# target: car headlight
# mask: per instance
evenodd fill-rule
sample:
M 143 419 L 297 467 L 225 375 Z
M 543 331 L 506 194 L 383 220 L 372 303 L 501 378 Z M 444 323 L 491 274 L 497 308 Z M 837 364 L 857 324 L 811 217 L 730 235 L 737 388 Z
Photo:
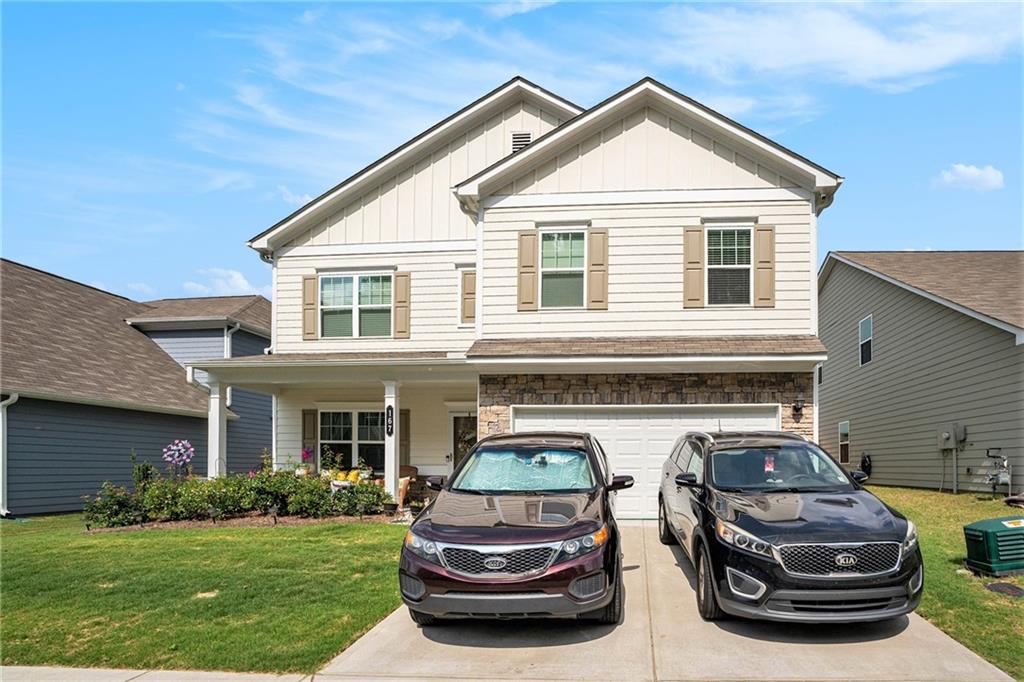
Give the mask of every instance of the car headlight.
M 918 535 L 915 524 L 908 519 L 907 522 L 908 525 L 905 537 L 902 543 L 901 550 L 902 556 L 905 557 L 911 553 L 917 546 L 918 542 Z
M 717 537 L 725 543 L 736 548 L 774 561 L 774 557 L 771 544 L 735 526 L 717 518 L 715 528 Z
M 440 551 L 435 542 L 421 537 L 409 529 L 405 537 L 404 545 L 406 549 L 419 557 L 431 562 L 441 565 Z
M 610 535 L 609 528 L 605 525 L 598 530 L 594 532 L 564 541 L 562 543 L 555 563 L 565 561 L 596 551 L 606 544 Z

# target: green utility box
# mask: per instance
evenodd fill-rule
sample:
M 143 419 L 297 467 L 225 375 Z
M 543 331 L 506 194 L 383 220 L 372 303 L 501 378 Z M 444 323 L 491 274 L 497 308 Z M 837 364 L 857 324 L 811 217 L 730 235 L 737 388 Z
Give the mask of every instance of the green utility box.
M 1012 516 L 1002 518 L 979 521 L 963 527 L 967 549 L 967 567 L 975 572 L 994 576 L 1000 576 L 1024 574 L 1024 516 Z

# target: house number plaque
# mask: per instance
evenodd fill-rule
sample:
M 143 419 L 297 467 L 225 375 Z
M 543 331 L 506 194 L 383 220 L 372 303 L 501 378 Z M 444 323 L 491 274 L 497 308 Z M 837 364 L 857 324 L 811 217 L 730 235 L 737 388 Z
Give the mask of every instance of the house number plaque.
M 385 422 L 386 437 L 393 437 L 394 433 L 394 407 L 390 405 L 386 407 Z

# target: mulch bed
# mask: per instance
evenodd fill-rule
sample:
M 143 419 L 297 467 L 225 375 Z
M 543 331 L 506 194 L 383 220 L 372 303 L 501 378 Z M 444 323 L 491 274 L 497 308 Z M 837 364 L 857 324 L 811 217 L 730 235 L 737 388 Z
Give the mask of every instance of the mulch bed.
M 140 525 L 105 528 L 94 528 L 83 532 L 88 534 L 159 530 L 218 528 L 234 528 L 313 525 L 403 522 L 402 513 L 359 516 L 336 516 L 321 518 L 311 518 L 295 516 L 278 516 L 276 522 L 272 516 L 254 513 L 235 517 L 220 519 L 215 522 L 211 520 L 189 520 L 150 522 Z

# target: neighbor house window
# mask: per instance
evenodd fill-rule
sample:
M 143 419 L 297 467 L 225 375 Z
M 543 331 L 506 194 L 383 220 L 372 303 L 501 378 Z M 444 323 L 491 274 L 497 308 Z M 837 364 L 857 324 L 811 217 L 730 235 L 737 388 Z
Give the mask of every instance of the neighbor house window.
M 818 363 L 816 371 L 816 376 L 817 384 L 820 385 L 823 383 L 823 363 Z
M 839 455 L 840 459 L 840 463 L 847 464 L 850 460 L 850 425 L 849 421 L 839 422 L 838 429 Z
M 872 355 L 873 321 L 871 314 L 859 322 L 859 362 L 861 366 L 871 361 Z
M 361 459 L 376 472 L 384 471 L 384 413 L 379 411 L 321 411 L 320 416 L 320 469 L 349 469 L 357 467 Z
M 575 231 L 573 232 L 546 232 L 541 234 L 541 308 L 563 308 L 584 307 L 585 257 L 585 232 Z
M 333 275 L 320 277 L 320 321 L 322 337 L 386 337 L 391 335 L 392 305 L 392 276 L 387 274 L 362 274 L 338 276 Z
M 707 300 L 709 305 L 750 305 L 752 292 L 751 228 L 710 228 L 706 230 L 707 254 Z

